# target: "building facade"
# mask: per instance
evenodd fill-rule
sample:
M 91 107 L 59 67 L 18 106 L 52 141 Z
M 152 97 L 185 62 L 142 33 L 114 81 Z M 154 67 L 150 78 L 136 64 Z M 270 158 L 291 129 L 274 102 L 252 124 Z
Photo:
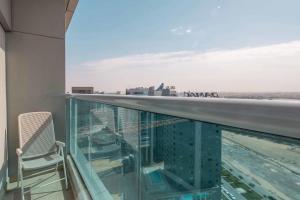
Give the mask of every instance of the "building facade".
M 215 188 L 210 196 L 219 200 L 221 193 L 220 187 L 221 183 L 221 131 L 218 125 L 208 123 L 183 120 L 168 116 L 158 115 L 156 117 L 156 121 L 164 121 L 164 125 L 156 126 L 153 140 L 154 150 L 154 161 L 158 163 L 163 161 L 164 165 L 165 175 L 168 176 L 172 185 L 184 191 L 197 190 L 204 192 L 208 192 L 211 188 Z

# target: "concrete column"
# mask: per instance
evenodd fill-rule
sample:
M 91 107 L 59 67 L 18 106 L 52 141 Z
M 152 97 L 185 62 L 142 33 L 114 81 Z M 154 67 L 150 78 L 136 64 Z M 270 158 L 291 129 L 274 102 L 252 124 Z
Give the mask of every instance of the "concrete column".
M 59 140 L 64 141 L 65 137 L 65 99 L 64 95 L 65 91 L 65 23 L 65 1 L 61 0 L 12 0 L 12 25 L 11 32 L 6 33 L 7 67 L 7 98 L 8 130 L 9 176 L 14 179 L 16 175 L 16 170 L 17 162 L 15 150 L 19 145 L 18 139 L 17 116 L 22 113 L 36 111 L 49 111 L 53 114 L 56 137 Z
M 0 199 L 4 198 L 3 197 L 7 174 L 7 119 L 6 96 L 6 57 L 5 36 L 5 32 L 11 28 L 11 4 L 10 0 L 0 0 Z
M 0 23 L 3 29 L 6 30 L 6 31 L 11 29 L 11 0 L 0 0 Z

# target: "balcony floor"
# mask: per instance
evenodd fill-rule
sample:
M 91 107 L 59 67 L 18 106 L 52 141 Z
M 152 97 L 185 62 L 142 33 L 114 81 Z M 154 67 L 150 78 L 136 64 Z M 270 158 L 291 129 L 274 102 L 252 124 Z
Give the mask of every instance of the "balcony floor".
M 69 188 L 67 191 L 65 188 L 64 180 L 62 180 L 62 181 L 51 184 L 41 188 L 38 188 L 34 189 L 27 193 L 25 193 L 25 200 L 72 200 L 74 199 L 72 191 L 72 190 L 69 183 Z M 51 172 L 46 173 L 41 175 L 26 179 L 25 182 L 25 191 L 29 191 L 29 187 L 37 187 L 51 182 L 56 179 L 63 178 L 63 174 L 61 170 L 60 169 L 59 173 Z M 15 181 L 14 183 L 10 183 L 8 186 L 8 192 L 6 193 L 5 200 L 20 200 L 21 198 L 21 191 L 18 187 L 17 189 L 17 184 Z

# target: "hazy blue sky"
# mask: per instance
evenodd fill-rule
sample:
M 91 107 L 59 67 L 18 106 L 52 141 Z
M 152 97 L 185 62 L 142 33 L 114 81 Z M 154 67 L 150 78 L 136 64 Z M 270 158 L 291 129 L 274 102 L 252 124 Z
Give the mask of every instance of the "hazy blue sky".
M 93 86 L 100 91 L 124 91 L 127 87 L 159 85 L 162 81 L 169 85 L 174 85 L 181 91 L 185 90 L 228 91 L 300 91 L 300 0 L 186 0 L 182 1 L 174 0 L 81 0 L 78 5 L 67 34 L 66 54 L 67 58 L 67 90 L 72 86 Z

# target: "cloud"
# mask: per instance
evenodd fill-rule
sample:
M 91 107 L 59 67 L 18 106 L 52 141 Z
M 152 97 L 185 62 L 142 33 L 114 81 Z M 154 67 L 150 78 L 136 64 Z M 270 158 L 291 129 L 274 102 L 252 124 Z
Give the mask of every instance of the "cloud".
M 164 64 L 168 64 L 176 62 L 180 62 L 190 59 L 188 58 L 194 54 L 194 53 L 190 51 L 180 51 L 176 52 L 167 52 L 163 53 L 147 54 L 140 54 L 114 58 L 104 59 L 96 61 L 86 62 L 81 65 L 82 66 L 88 67 L 90 69 L 108 69 L 123 68 L 123 69 L 128 67 L 130 68 L 141 67 L 154 67 L 159 66 Z
M 293 62 L 295 61 L 294 59 L 290 60 L 280 59 L 287 57 L 291 57 L 295 58 L 300 55 L 300 41 L 296 41 L 292 42 L 259 47 L 250 47 L 233 50 L 215 50 L 206 52 L 188 51 L 164 52 L 160 53 L 131 55 L 122 57 L 103 59 L 96 61 L 92 61 L 83 63 L 82 66 L 98 69 L 110 68 L 111 69 L 122 67 L 123 68 L 147 67 L 148 66 L 153 68 L 157 67 L 161 67 L 164 65 L 173 66 L 175 67 L 182 64 L 188 64 L 200 66 L 204 64 L 207 65 L 213 65 L 224 66 L 229 64 L 233 67 L 237 67 L 241 68 L 246 66 L 245 64 L 241 65 L 241 62 L 249 61 L 253 63 L 253 68 L 259 64 L 264 64 L 267 68 L 269 63 L 277 63 L 276 65 Z M 238 63 L 240 65 L 233 65 Z M 300 57 L 296 60 L 299 61 Z
M 212 50 L 207 52 L 191 51 L 164 52 L 158 53 L 130 55 L 122 57 L 103 59 L 84 63 L 69 71 L 69 76 L 70 83 L 74 84 L 80 80 L 80 83 L 89 82 L 100 87 L 104 90 L 114 90 L 132 86 L 147 86 L 161 82 L 168 82 L 177 86 L 182 90 L 191 89 L 196 89 L 236 91 L 292 91 L 299 90 L 300 80 L 300 41 L 293 41 L 291 42 L 283 43 L 257 47 L 249 47 L 232 50 Z
M 211 17 L 215 17 L 219 16 L 220 11 L 222 7 L 223 6 L 219 5 L 215 7 L 210 11 L 210 15 Z
M 187 35 L 192 33 L 192 29 L 187 27 L 179 26 L 180 27 L 172 28 L 170 31 L 171 33 L 175 35 Z

